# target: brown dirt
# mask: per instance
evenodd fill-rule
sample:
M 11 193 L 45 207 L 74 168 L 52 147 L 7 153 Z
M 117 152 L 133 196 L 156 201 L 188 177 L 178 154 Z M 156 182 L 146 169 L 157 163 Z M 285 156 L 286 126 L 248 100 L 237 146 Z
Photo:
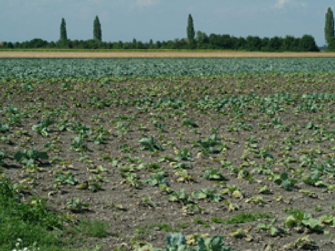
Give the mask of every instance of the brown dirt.
M 0 51 L 0 58 L 252 58 L 263 57 L 267 58 L 272 57 L 281 57 L 279 58 L 288 57 L 335 57 L 335 53 L 317 52 L 304 52 L 300 53 L 292 52 L 275 53 L 263 52 L 224 52 L 220 51 L 214 52 L 180 52 L 176 51 L 164 52 L 99 52 L 51 52 L 43 51 L 45 52 L 35 51 Z
M 21 119 L 22 124 L 10 124 L 10 131 L 3 135 L 11 137 L 12 143 L 0 143 L 1 151 L 8 151 L 10 156 L 20 149 L 28 149 L 34 147 L 41 151 L 46 151 L 45 145 L 53 141 L 55 147 L 48 150 L 49 160 L 44 162 L 44 171 L 29 173 L 18 162 L 6 160 L 4 173 L 16 182 L 29 178 L 35 179 L 34 183 L 22 182 L 23 186 L 31 186 L 30 193 L 49 198 L 48 203 L 56 212 L 74 214 L 76 221 L 83 217 L 89 220 L 107 221 L 111 224 L 110 237 L 100 239 L 88 238 L 86 245 L 102 241 L 104 245 L 101 250 L 111 250 L 121 243 L 125 243 L 129 246 L 136 241 L 149 241 L 156 247 L 164 247 L 166 236 L 174 230 L 187 235 L 199 232 L 224 236 L 227 244 L 238 250 L 284 250 L 283 246 L 308 234 L 316 243 L 317 250 L 334 250 L 334 246 L 328 239 L 335 229 L 324 226 L 325 230 L 330 231 L 330 235 L 290 228 L 290 234 L 272 238 L 267 232 L 254 229 L 260 223 L 270 223 L 270 219 L 261 219 L 255 222 L 227 225 L 213 222 L 211 217 L 219 217 L 225 220 L 239 212 L 266 213 L 278 218 L 278 228 L 289 215 L 282 212 L 287 208 L 302 209 L 313 214 L 315 218 L 333 212 L 335 195 L 331 192 L 323 192 L 325 189 L 304 184 L 300 179 L 292 191 L 287 191 L 267 179 L 265 175 L 253 174 L 254 179 L 241 178 L 233 171 L 221 167 L 219 159 L 231 161 L 235 167 L 242 167 L 249 172 L 267 162 L 248 153 L 242 160 L 241 156 L 248 147 L 244 145 L 249 137 L 254 136 L 260 139 L 257 149 L 268 146 L 277 163 L 270 168 L 276 173 L 288 172 L 291 177 L 298 174 L 289 171 L 285 166 L 279 164 L 283 158 L 279 153 L 283 151 L 282 147 L 288 145 L 283 141 L 289 138 L 299 143 L 293 145 L 288 155 L 299 159 L 301 150 L 314 148 L 320 146 L 324 153 L 313 153 L 321 160 L 326 159 L 323 154 L 334 153 L 329 149 L 335 145 L 331 140 L 313 141 L 312 131 L 302 127 L 309 121 L 333 129 L 334 119 L 326 119 L 328 113 L 334 111 L 334 103 L 325 103 L 326 110 L 315 113 L 302 112 L 295 114 L 294 109 L 299 103 L 285 104 L 280 105 L 286 110 L 273 115 L 268 115 L 259 112 L 257 104 L 249 103 L 249 107 L 232 107 L 232 103 L 224 109 L 229 113 L 219 113 L 212 109 L 199 110 L 195 106 L 199 99 L 207 96 L 211 98 L 247 94 L 252 92 L 265 97 L 272 94 L 287 92 L 293 94 L 320 92 L 334 92 L 334 78 L 319 76 L 307 79 L 296 77 L 268 77 L 203 79 L 143 80 L 111 81 L 105 85 L 93 82 L 72 82 L 72 89 L 66 91 L 61 89 L 62 83 L 51 83 L 33 84 L 33 92 L 23 92 L 20 83 L 3 83 L 0 89 L 1 102 L 3 110 L 13 104 L 19 108 L 21 113 L 28 112 L 27 116 Z M 203 178 L 204 166 L 220 170 L 228 185 L 235 185 L 241 188 L 245 198 L 239 199 L 226 195 L 221 195 L 223 200 L 218 203 L 200 200 L 194 200 L 205 212 L 183 213 L 181 203 L 169 202 L 167 193 L 145 183 L 136 188 L 127 183 L 123 183 L 119 168 L 126 165 L 138 166 L 135 157 L 139 158 L 142 162 L 159 164 L 165 173 L 165 179 L 170 185 L 172 190 L 178 192 L 183 188 L 188 195 L 203 188 L 216 189 L 219 194 L 225 185 Z M 84 140 L 89 150 L 83 153 L 92 161 L 79 162 L 80 153 L 69 149 L 76 134 L 70 131 L 60 131 L 56 125 L 65 119 L 74 124 L 79 123 L 92 126 L 93 134 Z M 103 186 L 101 190 L 94 193 L 88 190 L 81 190 L 69 184 L 62 184 L 58 187 L 53 186 L 57 173 L 72 173 L 78 180 L 80 184 L 93 178 L 92 169 L 101 165 L 108 170 L 99 174 L 108 179 L 108 182 L 96 182 Z M 192 168 L 187 170 L 191 176 L 195 177 L 195 181 L 183 182 L 178 180 L 170 163 L 166 162 L 159 163 L 158 158 L 164 155 L 175 158 L 175 149 L 189 148 L 194 159 L 191 163 Z M 207 156 L 198 156 L 198 148 L 192 148 L 194 142 L 210 135 L 215 129 L 221 141 L 231 148 L 224 152 Z M 151 106 L 145 110 L 145 105 L 132 103 L 139 98 L 151 97 L 155 100 L 168 97 L 184 98 L 186 107 L 174 108 L 168 105 L 162 108 Z M 152 154 L 146 150 L 140 150 L 139 138 L 152 135 L 166 150 Z M 71 198 L 79 198 L 91 204 L 90 208 L 79 213 L 72 213 L 63 208 Z M 55 125 L 50 126 L 49 136 L 45 137 L 32 130 L 32 126 L 46 119 L 47 115 L 59 122 Z M 282 123 L 290 128 L 288 132 L 273 128 L 261 129 L 258 123 L 268 123 L 276 116 L 282 118 Z M 104 136 L 106 143 L 98 145 L 93 144 L 93 137 L 100 125 L 111 133 Z M 250 228 L 251 239 L 230 237 L 231 230 Z M 92 95 L 99 95 L 101 99 L 110 100 L 111 105 L 99 108 L 92 107 L 98 102 L 87 103 Z M 254 126 L 251 131 L 239 128 L 236 132 L 229 130 L 229 126 L 234 124 L 238 119 Z M 182 125 L 184 118 L 193 118 L 198 125 L 199 135 Z M 142 182 L 153 173 L 153 169 L 145 168 L 134 171 Z M 261 195 L 265 204 L 245 203 L 245 199 Z M 108 154 L 113 158 L 119 157 L 119 166 L 113 166 L 111 162 L 103 158 L 101 154 Z M 269 185 L 270 194 L 258 194 L 256 189 L 263 185 Z M 299 189 L 308 189 L 316 193 L 316 198 L 302 195 Z M 229 201 L 238 206 L 238 211 L 229 211 L 223 201 Z M 117 121 L 129 126 L 128 132 L 124 134 L 117 128 Z M 165 125 L 166 132 L 156 129 L 154 120 Z M 323 175 L 324 181 L 333 185 L 335 180 L 331 176 Z M 61 164 L 50 161 L 58 155 L 66 162 Z M 11 116 L 1 112 L 0 118 L 5 124 Z M 142 200 L 150 195 L 155 206 Z M 246 112 L 245 116 L 237 119 L 240 108 Z M 299 168 L 299 163 L 289 163 L 293 169 Z M 122 205 L 124 209 L 113 208 L 112 203 Z M 128 144 L 129 148 L 123 151 L 119 145 Z M 26 130 L 27 134 L 21 136 L 18 130 Z M 259 118 L 253 118 L 250 114 L 259 113 Z M 175 142 L 175 148 L 168 144 L 169 140 Z M 318 119 L 321 114 L 325 115 L 323 120 Z M 200 218 L 204 224 L 195 223 Z M 320 207 L 322 211 L 315 211 L 316 206 Z M 277 200 L 278 196 L 283 196 L 282 200 Z M 140 125 L 148 127 L 140 129 Z

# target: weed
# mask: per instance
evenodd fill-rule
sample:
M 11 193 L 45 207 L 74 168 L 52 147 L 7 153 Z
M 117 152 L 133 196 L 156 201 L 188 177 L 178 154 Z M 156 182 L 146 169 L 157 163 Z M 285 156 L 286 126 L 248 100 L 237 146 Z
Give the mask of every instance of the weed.
M 110 224 L 107 222 L 100 222 L 96 220 L 91 221 L 87 221 L 83 219 L 81 219 L 79 224 L 75 227 L 75 231 L 83 234 L 87 236 L 101 238 L 109 236 L 109 235 L 112 235 L 106 231 L 111 228 Z
M 222 223 L 226 225 L 233 224 L 237 224 L 251 222 L 257 221 L 259 219 L 264 219 L 273 218 L 273 216 L 269 214 L 265 213 L 253 213 L 241 212 L 229 218 Z

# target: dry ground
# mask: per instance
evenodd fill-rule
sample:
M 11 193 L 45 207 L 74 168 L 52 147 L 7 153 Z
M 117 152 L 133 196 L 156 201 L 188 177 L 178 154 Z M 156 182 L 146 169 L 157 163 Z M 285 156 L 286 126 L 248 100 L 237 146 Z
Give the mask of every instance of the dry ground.
M 334 193 L 327 189 L 305 184 L 298 177 L 299 163 L 291 159 L 287 168 L 279 163 L 284 161 L 283 150 L 290 146 L 287 155 L 298 160 L 302 152 L 320 147 L 323 153 L 313 153 L 321 160 L 326 160 L 325 155 L 333 156 L 334 141 L 314 139 L 313 131 L 304 127 L 308 121 L 331 130 L 335 123 L 330 113 L 333 102 L 325 103 L 325 109 L 314 113 L 304 111 L 297 113 L 293 110 L 301 104 L 294 101 L 281 105 L 284 110 L 272 116 L 281 118 L 283 125 L 288 125 L 289 131 L 272 128 L 261 129 L 258 124 L 271 122 L 273 117 L 259 111 L 260 107 L 250 102 L 245 106 L 238 107 L 231 103 L 224 108 L 226 112 L 219 113 L 210 108 L 201 110 L 196 104 L 204 96 L 211 98 L 254 93 L 264 98 L 276 93 L 302 94 L 315 91 L 322 93 L 333 91 L 334 77 L 321 77 L 311 80 L 295 77 L 244 78 L 174 80 L 132 80 L 102 84 L 92 82 L 72 83 L 67 91 L 60 83 L 33 84 L 34 91 L 23 92 L 20 83 L 3 84 L 0 93 L 3 110 L 8 112 L 0 114 L 0 121 L 10 123 L 10 107 L 15 104 L 21 113 L 28 113 L 21 120 L 22 124 L 10 124 L 9 131 L 2 134 L 12 140 L 0 142 L 0 149 L 12 156 L 17 150 L 35 148 L 48 152 L 50 159 L 44 163 L 39 173 L 23 168 L 18 162 L 7 160 L 3 172 L 17 182 L 30 187 L 30 193 L 49 197 L 48 204 L 59 213 L 71 213 L 77 221 L 81 216 L 89 220 L 109 221 L 113 235 L 101 240 L 91 239 L 90 243 L 104 241 L 103 251 L 111 250 L 121 243 L 126 243 L 130 246 L 132 241 L 147 241 L 158 247 L 164 247 L 165 238 L 169 233 L 179 231 L 186 235 L 198 232 L 225 236 L 226 244 L 238 250 L 287 250 L 283 246 L 307 235 L 317 243 L 311 250 L 334 250 L 334 244 L 328 241 L 334 230 L 325 224 L 324 229 L 329 231 L 329 235 L 306 229 L 291 228 L 290 233 L 271 237 L 268 232 L 255 229 L 259 223 L 270 223 L 272 219 L 260 219 L 252 223 L 228 224 L 218 223 L 218 219 L 226 220 L 239 213 L 267 213 L 279 219 L 276 226 L 280 227 L 289 214 L 283 213 L 284 209 L 302 209 L 313 214 L 314 218 L 333 213 Z M 137 170 L 138 161 L 158 164 L 172 190 L 178 192 L 184 187 L 188 195 L 203 188 L 213 189 L 223 197 L 220 203 L 203 200 L 193 200 L 205 211 L 201 212 L 182 212 L 183 203 L 169 201 L 167 193 L 144 182 L 138 188 L 131 186 L 121 174 L 126 172 L 126 168 L 134 169 L 129 171 L 138 175 L 135 182 L 143 182 L 158 170 L 154 165 Z M 248 148 L 248 140 L 254 136 L 259 140 L 255 150 L 268 149 L 278 163 L 271 167 L 275 173 L 287 172 L 299 181 L 291 191 L 286 191 L 262 174 L 254 173 L 252 169 L 268 163 L 249 152 L 248 156 L 241 157 Z M 75 132 L 58 129 L 61 121 L 91 125 L 94 134 L 85 140 L 88 150 L 82 154 L 88 159 L 79 161 L 80 153 L 71 149 L 72 139 L 76 137 Z M 180 180 L 170 162 L 159 162 L 159 157 L 166 155 L 172 158 L 176 157 L 175 150 L 188 148 L 193 156 L 192 167 L 186 171 L 196 179 Z M 228 147 L 227 151 L 202 157 L 198 155 L 199 148 L 192 148 L 194 142 L 210 135 L 215 131 Z M 106 181 L 97 181 L 102 188 L 94 193 L 87 189 L 83 190 L 67 183 L 56 185 L 55 178 L 60 174 L 72 173 L 80 184 L 97 179 L 96 172 Z M 134 104 L 134 100 L 143 100 L 150 97 L 158 104 L 158 98 L 184 99 L 185 107 L 175 107 L 168 103 L 160 108 L 152 105 Z M 166 151 L 154 153 L 140 149 L 139 139 L 146 136 L 154 136 Z M 72 198 L 79 198 L 91 204 L 90 209 L 77 213 L 72 213 L 65 209 L 66 203 Z M 49 136 L 43 137 L 31 128 L 40 121 L 44 121 L 48 117 L 58 120 L 57 124 L 50 126 Z M 206 166 L 220 171 L 225 178 L 224 182 L 217 182 L 203 178 Z M 245 197 L 240 199 L 219 192 L 225 188 L 225 184 L 239 186 Z M 241 177 L 233 170 L 222 167 L 219 160 L 231 161 L 236 168 L 243 167 L 253 178 Z M 95 145 L 92 140 L 100 125 L 110 132 L 104 144 Z M 96 108 L 97 101 L 90 101 L 95 94 L 106 100 L 111 99 L 110 106 Z M 249 238 L 236 238 L 229 236 L 232 230 L 247 229 Z M 186 128 L 182 125 L 185 118 L 191 118 L 198 124 L 199 128 Z M 256 196 L 262 196 L 264 202 L 253 204 L 244 201 Z M 334 184 L 334 176 L 324 174 L 322 179 L 329 184 Z M 258 194 L 257 188 L 268 185 L 269 193 Z M 238 120 L 251 125 L 250 131 L 239 127 Z M 229 208 L 223 201 L 231 201 L 236 207 L 236 211 Z M 57 163 L 50 160 L 58 156 L 65 161 Z M 303 189 L 310 190 L 313 197 L 298 191 Z M 101 165 L 106 169 L 99 173 L 95 168 Z M 166 125 L 164 130 L 159 130 L 158 124 Z M 118 166 L 107 155 L 119 161 Z M 246 117 L 240 116 L 243 109 Z
M 285 52 L 281 53 L 261 52 L 248 52 L 226 51 L 201 52 L 197 51 L 193 52 L 187 51 L 164 51 L 160 52 L 154 51 L 128 51 L 130 52 L 122 51 L 99 51 L 95 52 L 91 51 L 86 52 L 80 51 L 0 51 L 0 58 L 253 58 L 262 57 L 266 58 L 273 57 L 291 57 L 289 58 L 298 57 L 335 57 L 335 53 L 317 52 Z

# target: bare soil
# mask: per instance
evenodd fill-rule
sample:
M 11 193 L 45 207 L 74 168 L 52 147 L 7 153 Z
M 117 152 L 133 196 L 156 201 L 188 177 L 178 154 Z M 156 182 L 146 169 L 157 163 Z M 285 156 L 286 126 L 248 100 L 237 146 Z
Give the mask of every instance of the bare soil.
M 271 237 L 268 232 L 255 230 L 258 223 L 270 223 L 273 219 L 260 219 L 254 222 L 227 225 L 213 222 L 213 216 L 226 220 L 239 213 L 265 213 L 278 218 L 277 226 L 281 227 L 288 214 L 284 213 L 284 209 L 302 209 L 313 214 L 314 219 L 326 214 L 333 214 L 335 194 L 322 188 L 308 185 L 299 180 L 292 191 L 286 191 L 262 174 L 252 173 L 253 169 L 267 163 L 265 159 L 255 157 L 251 154 L 241 157 L 247 149 L 246 142 L 252 136 L 260 138 L 257 149 L 268 146 L 276 162 L 270 167 L 276 173 L 288 172 L 291 177 L 297 176 L 292 170 L 299 168 L 299 162 L 287 163 L 292 166 L 291 171 L 281 164 L 285 156 L 281 155 L 286 139 L 297 140 L 288 155 L 297 159 L 302 155 L 301 150 L 320 146 L 324 153 L 314 153 L 321 161 L 335 152 L 329 149 L 334 146 L 333 141 L 327 140 L 313 141 L 312 131 L 302 127 L 309 122 L 326 126 L 329 130 L 334 128 L 334 119 L 326 117 L 334 110 L 334 103 L 325 104 L 328 110 L 311 113 L 304 111 L 295 114 L 294 109 L 299 103 L 283 104 L 284 111 L 273 116 L 260 113 L 258 105 L 249 103 L 247 107 L 238 107 L 246 114 L 238 118 L 247 124 L 251 124 L 253 129 L 249 131 L 240 128 L 236 131 L 227 129 L 237 121 L 236 107 L 231 104 L 224 109 L 228 112 L 219 113 L 213 109 L 198 109 L 195 104 L 202 98 L 224 97 L 254 93 L 263 97 L 284 92 L 293 94 L 334 92 L 334 77 L 318 75 L 313 80 L 297 76 L 287 76 L 205 79 L 165 79 L 110 81 L 104 84 L 93 82 L 72 82 L 69 91 L 62 88 L 63 82 L 32 83 L 33 91 L 23 92 L 20 83 L 3 83 L 0 89 L 2 110 L 15 104 L 21 113 L 28 112 L 21 120 L 21 124 L 11 124 L 8 132 L 2 135 L 11 137 L 11 142 L 0 142 L 0 149 L 12 156 L 19 150 L 35 148 L 41 151 L 48 151 L 49 159 L 39 166 L 44 169 L 31 173 L 16 161 L 5 159 L 4 174 L 29 189 L 22 188 L 22 193 L 37 194 L 48 199 L 48 205 L 58 213 L 74 215 L 74 223 L 82 217 L 88 220 L 106 221 L 110 223 L 110 236 L 102 239 L 88 238 L 84 246 L 103 241 L 104 246 L 101 250 L 111 250 L 121 243 L 130 247 L 140 241 L 150 242 L 155 247 L 164 247 L 167 235 L 173 232 L 181 232 L 186 235 L 197 233 L 207 233 L 211 236 L 220 235 L 225 237 L 226 244 L 238 250 L 292 250 L 287 245 L 306 235 L 316 242 L 310 250 L 335 250 L 335 245 L 328 240 L 334 232 L 333 228 L 323 226 L 329 235 L 307 229 L 291 228 L 288 234 Z M 204 188 L 213 189 L 223 197 L 219 203 L 204 200 L 192 200 L 205 211 L 184 212 L 182 203 L 168 201 L 169 194 L 143 182 L 155 172 L 155 168 L 146 167 L 139 170 L 136 156 L 143 163 L 156 163 L 165 173 L 165 179 L 170 185 L 171 190 L 178 192 L 184 188 L 187 195 Z M 82 154 L 90 158 L 85 161 L 79 161 L 80 153 L 70 149 L 75 133 L 70 131 L 60 131 L 58 124 L 66 119 L 68 123 L 90 125 L 94 132 L 85 140 L 88 150 Z M 160 156 L 176 157 L 175 150 L 189 148 L 194 161 L 181 160 L 176 162 L 190 162 L 192 168 L 186 170 L 195 179 L 183 180 L 176 176 L 172 162 L 158 162 Z M 101 165 L 107 170 L 98 174 L 107 181 L 96 181 L 102 188 L 97 191 L 83 190 L 66 183 L 55 186 L 56 175 L 70 173 L 82 184 L 94 179 L 93 170 Z M 192 148 L 195 142 L 214 133 L 230 148 L 217 154 L 199 155 L 199 148 Z M 159 98 L 183 99 L 184 106 L 168 106 L 157 108 L 133 103 L 138 99 L 142 99 L 151 97 L 156 103 Z M 140 149 L 139 138 L 153 136 L 165 150 L 155 153 Z M 120 168 L 133 165 L 140 186 L 136 187 L 124 182 Z M 47 117 L 59 121 L 50 127 L 48 137 L 37 134 L 31 127 L 41 121 L 45 121 Z M 66 203 L 72 198 L 79 198 L 90 204 L 89 208 L 76 213 L 65 209 Z M 283 131 L 273 128 L 261 129 L 259 123 L 268 123 L 275 117 L 281 117 L 283 125 L 289 126 L 290 131 Z M 221 170 L 225 182 L 217 182 L 203 178 L 205 167 Z M 244 198 L 240 199 L 219 193 L 227 185 L 235 185 L 241 188 Z M 222 167 L 222 161 L 230 161 L 236 167 L 242 167 L 251 174 L 249 178 Z M 111 134 L 104 136 L 106 141 L 102 144 L 93 144 L 94 138 L 100 125 Z M 185 118 L 195 119 L 198 132 L 182 125 Z M 238 238 L 230 236 L 231 231 L 241 228 L 247 231 L 247 237 Z M 261 195 L 264 203 L 246 203 L 245 200 Z M 258 194 L 257 188 L 265 185 L 269 187 L 269 194 Z M 323 180 L 329 184 L 335 184 L 333 176 L 322 175 Z M 316 196 L 308 196 L 300 193 L 301 188 L 315 192 Z M 111 101 L 108 106 L 94 107 L 102 99 Z M 223 201 L 230 201 L 236 206 L 236 210 L 230 210 Z M 4 124 L 11 116 L 2 112 L 0 117 Z M 106 154 L 119 160 L 118 166 L 107 158 Z M 101 97 L 95 102 L 87 102 L 93 95 Z M 63 159 L 62 163 L 50 161 L 57 156 Z M 158 123 L 165 124 L 164 131 L 158 128 Z M 47 149 L 45 145 L 53 141 L 54 146 Z M 124 123 L 125 133 L 117 123 Z M 151 195 L 151 202 L 144 199 Z M 36 55 L 35 52 L 21 55 Z M 256 118 L 249 114 L 260 114 Z M 323 113 L 324 119 L 318 119 Z

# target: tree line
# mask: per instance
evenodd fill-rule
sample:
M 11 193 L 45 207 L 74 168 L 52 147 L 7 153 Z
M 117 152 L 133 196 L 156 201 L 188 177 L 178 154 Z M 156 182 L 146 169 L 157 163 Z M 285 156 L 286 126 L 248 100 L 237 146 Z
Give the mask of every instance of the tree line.
M 132 42 L 106 42 L 102 41 L 102 34 L 101 23 L 97 15 L 93 23 L 93 39 L 87 40 L 72 40 L 68 39 L 66 27 L 66 21 L 62 17 L 60 28 L 60 39 L 56 42 L 49 42 L 42 39 L 34 39 L 30 41 L 11 43 L 13 42 L 3 42 L 3 48 L 10 49 L 29 49 L 33 48 L 68 49 L 193 49 L 226 50 L 261 51 L 270 52 L 293 51 L 319 51 L 314 39 L 311 35 L 305 35 L 301 38 L 297 38 L 292 36 L 267 38 L 268 37 L 260 38 L 259 36 L 237 37 L 228 35 L 212 34 L 208 35 L 204 32 L 200 31 L 195 32 L 193 19 L 191 14 L 188 16 L 186 32 L 187 38 L 153 42 L 152 38 L 149 42 L 138 41 L 134 38 Z

